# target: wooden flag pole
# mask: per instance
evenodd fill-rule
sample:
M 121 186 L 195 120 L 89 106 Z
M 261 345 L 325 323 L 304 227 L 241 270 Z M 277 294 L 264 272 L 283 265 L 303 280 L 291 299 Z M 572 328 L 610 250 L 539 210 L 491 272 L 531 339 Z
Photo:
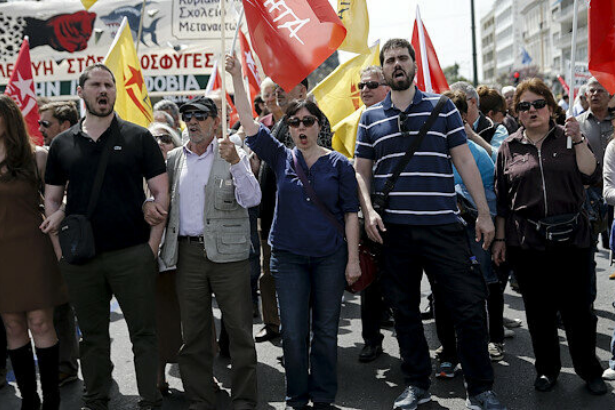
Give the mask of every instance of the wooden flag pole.
M 228 134 L 227 117 L 226 83 L 225 78 L 226 69 L 219 67 L 220 72 L 221 84 L 221 97 L 222 113 L 221 117 L 222 121 L 221 125 L 222 129 L 222 138 L 226 139 Z M 221 51 L 220 66 L 225 67 L 226 42 L 226 29 L 225 25 L 226 9 L 226 2 L 223 0 L 220 2 L 221 8 Z
M 136 43 L 135 48 L 138 56 L 140 41 L 142 34 L 143 25 L 145 10 L 146 4 L 146 0 L 143 0 L 140 19 L 137 35 Z
M 575 77 L 576 50 L 577 30 L 578 1 L 574 0 L 574 5 L 572 35 L 571 52 L 569 78 L 569 103 L 567 117 L 573 117 L 573 112 L 575 93 L 576 78 Z M 569 135 L 567 138 L 567 148 L 572 150 L 572 139 Z

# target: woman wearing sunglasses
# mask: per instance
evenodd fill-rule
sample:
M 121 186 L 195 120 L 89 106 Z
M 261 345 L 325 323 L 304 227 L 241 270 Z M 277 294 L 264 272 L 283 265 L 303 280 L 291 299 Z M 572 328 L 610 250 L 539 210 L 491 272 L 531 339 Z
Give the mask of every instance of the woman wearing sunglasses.
M 554 123 L 553 116 L 557 105 L 549 88 L 541 80 L 533 78 L 522 82 L 515 91 L 514 104 L 522 126 L 519 130 L 504 141 L 497 155 L 495 188 L 497 197 L 496 236 L 492 250 L 496 265 L 508 260 L 516 274 L 525 305 L 527 321 L 534 349 L 537 376 L 534 383 L 535 390 L 545 392 L 551 390 L 556 383 L 561 368 L 556 313 L 560 312 L 566 331 L 570 352 L 576 373 L 586 382 L 586 386 L 592 394 L 606 394 L 606 387 L 601 378 L 602 368 L 595 354 L 597 320 L 591 308 L 590 289 L 590 226 L 586 215 L 582 210 L 584 199 L 584 185 L 592 185 L 600 180 L 601 172 L 576 120 L 570 117 L 562 127 Z
M 226 56 L 226 69 L 232 76 L 239 116 L 247 136 L 247 144 L 258 156 L 269 164 L 276 174 L 278 191 L 274 219 L 269 238 L 272 247 L 271 268 L 276 284 L 280 313 L 286 374 L 286 391 L 287 409 L 306 409 L 311 399 L 314 409 L 332 409 L 337 389 L 337 336 L 342 297 L 345 285 L 354 283 L 360 275 L 358 248 L 359 239 L 357 182 L 354 171 L 349 161 L 339 153 L 323 148 L 317 144 L 318 134 L 325 116 L 314 103 L 303 100 L 291 102 L 286 112 L 286 121 L 296 148 L 290 150 L 273 138 L 267 128 L 254 121 L 241 76 L 241 67 L 236 57 Z M 302 170 L 318 198 L 313 197 L 303 185 L 299 176 Z M 318 200 L 326 211 L 314 204 Z

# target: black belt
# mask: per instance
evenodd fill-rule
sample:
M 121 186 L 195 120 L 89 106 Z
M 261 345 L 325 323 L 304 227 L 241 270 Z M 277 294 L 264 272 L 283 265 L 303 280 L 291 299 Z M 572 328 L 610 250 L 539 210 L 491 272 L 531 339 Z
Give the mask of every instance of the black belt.
M 201 236 L 178 236 L 178 241 L 186 241 L 190 243 L 194 242 L 203 244 L 204 242 L 204 238 L 201 234 Z

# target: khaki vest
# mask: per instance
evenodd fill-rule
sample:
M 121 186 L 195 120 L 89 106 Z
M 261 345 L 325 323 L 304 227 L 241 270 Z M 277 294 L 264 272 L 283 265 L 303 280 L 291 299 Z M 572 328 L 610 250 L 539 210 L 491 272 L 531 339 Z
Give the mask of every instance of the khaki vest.
M 205 190 L 204 219 L 204 249 L 209 260 L 218 263 L 225 263 L 248 259 L 251 245 L 250 238 L 250 228 L 248 211 L 239 205 L 235 197 L 235 189 L 230 171 L 230 164 L 220 156 L 216 145 L 214 152 L 214 159 L 212 169 Z M 167 168 L 170 184 L 170 209 L 165 240 L 161 253 L 161 259 L 168 268 L 176 265 L 178 252 L 177 241 L 179 230 L 179 179 L 185 160 L 183 147 L 179 147 L 168 154 Z

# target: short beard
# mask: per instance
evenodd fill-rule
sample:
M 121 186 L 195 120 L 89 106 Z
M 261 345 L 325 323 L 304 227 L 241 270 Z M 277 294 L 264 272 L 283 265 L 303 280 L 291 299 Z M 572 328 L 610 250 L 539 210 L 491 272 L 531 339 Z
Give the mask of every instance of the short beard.
M 94 116 L 103 118 L 107 117 L 113 113 L 114 109 L 114 104 L 109 107 L 111 108 L 107 111 L 97 111 L 92 108 L 88 102 L 84 99 L 83 99 L 86 109 L 88 113 Z
M 411 87 L 412 81 L 414 77 L 414 73 L 412 73 L 411 72 L 412 76 L 411 78 L 408 74 L 404 79 L 398 80 L 397 80 L 392 77 L 388 79 L 386 79 L 387 84 L 392 90 L 397 91 L 403 91 L 407 90 Z

